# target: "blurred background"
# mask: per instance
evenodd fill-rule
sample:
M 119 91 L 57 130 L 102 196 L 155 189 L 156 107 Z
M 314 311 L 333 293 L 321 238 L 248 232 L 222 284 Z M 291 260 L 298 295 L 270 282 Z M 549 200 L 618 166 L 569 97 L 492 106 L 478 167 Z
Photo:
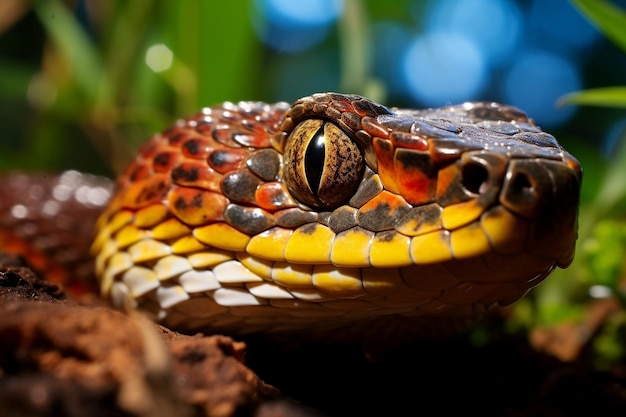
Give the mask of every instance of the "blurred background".
M 604 156 L 612 152 L 626 120 L 623 111 L 593 108 L 557 107 L 557 100 L 564 94 L 592 87 L 626 84 L 626 55 L 612 44 L 566 0 L 404 0 L 389 2 L 346 0 L 240 0 L 235 2 L 132 0 L 40 0 L 1 0 L 0 7 L 0 120 L 5 131 L 0 140 L 0 168 L 74 168 L 110 175 L 121 168 L 131 151 L 150 134 L 203 107 L 227 100 L 291 101 L 319 90 L 360 93 L 389 106 L 434 107 L 470 100 L 501 101 L 519 106 L 569 148 L 589 147 Z
M 626 54 L 568 0 L 398 0 L 391 2 L 368 0 L 241 0 L 231 2 L 135 0 L 0 0 L 0 169 L 73 169 L 112 176 L 123 168 L 136 148 L 151 134 L 204 107 L 228 100 L 291 101 L 314 92 L 337 91 L 362 94 L 390 107 L 437 107 L 469 100 L 501 101 L 521 107 L 583 163 L 585 174 L 581 211 L 581 233 L 578 256 L 573 267 L 551 278 L 518 307 L 513 327 L 580 320 L 593 299 L 613 297 L 624 301 L 624 285 L 626 159 L 621 144 L 626 123 L 624 107 L 557 105 L 564 95 L 586 89 L 626 85 Z M 624 315 L 614 316 L 613 337 L 624 337 Z M 624 353 L 614 344 L 599 348 L 614 359 Z M 626 1 L 595 1 L 599 3 L 625 8 Z

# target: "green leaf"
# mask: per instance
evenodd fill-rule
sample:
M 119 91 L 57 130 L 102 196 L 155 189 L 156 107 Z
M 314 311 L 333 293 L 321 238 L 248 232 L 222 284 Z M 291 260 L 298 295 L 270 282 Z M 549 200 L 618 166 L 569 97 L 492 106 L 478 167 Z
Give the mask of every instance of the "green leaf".
M 588 105 L 610 107 L 626 108 L 626 86 L 621 87 L 608 87 L 592 89 L 568 94 L 560 98 L 558 102 L 558 106 L 571 105 Z
M 570 0 L 588 19 L 614 43 L 624 51 L 626 52 L 626 17 L 626 11 L 604 0 Z
M 608 213 L 616 207 L 618 203 L 626 197 L 626 183 L 623 178 L 626 178 L 626 143 L 624 140 L 626 133 L 625 131 L 620 139 L 621 144 L 612 157 L 606 171 L 606 177 L 599 188 L 594 205 L 594 209 L 601 213 Z
M 615 293 L 619 292 L 619 287 L 621 274 L 623 267 L 623 254 L 626 250 L 626 223 L 620 220 L 613 218 L 601 220 L 594 225 L 594 229 L 590 238 L 585 240 L 584 244 L 580 248 L 587 270 L 586 279 L 590 285 L 602 285 L 611 288 Z
M 103 64 L 111 90 L 111 95 L 115 97 L 118 103 L 128 101 L 134 90 L 135 79 L 130 75 L 138 67 L 144 64 L 145 49 L 142 49 L 142 45 L 145 41 L 147 29 L 150 23 L 150 19 L 157 20 L 151 13 L 156 8 L 153 1 L 141 0 L 143 1 L 119 2 L 109 2 L 110 16 L 106 21 L 107 30 L 102 32 L 106 35 L 106 48 L 99 48 L 103 53 L 104 60 Z
M 90 37 L 73 16 L 68 8 L 58 1 L 54 0 L 40 0 L 34 2 L 34 9 L 48 34 L 54 43 L 60 50 L 73 72 L 78 85 L 91 102 L 95 102 L 102 90 L 102 65 L 96 45 L 91 41 Z

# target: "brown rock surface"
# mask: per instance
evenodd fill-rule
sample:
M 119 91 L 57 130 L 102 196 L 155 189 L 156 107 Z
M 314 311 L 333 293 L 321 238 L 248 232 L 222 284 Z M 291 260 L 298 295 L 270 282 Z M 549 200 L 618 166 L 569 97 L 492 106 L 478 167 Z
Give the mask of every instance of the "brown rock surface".
M 3 258 L 5 266 L 0 272 L 0 406 L 3 415 L 54 416 L 199 416 L 206 415 L 222 417 L 251 414 L 260 403 L 279 396 L 276 389 L 264 383 L 241 362 L 246 345 L 224 336 L 205 337 L 180 335 L 152 323 L 136 312 L 128 316 L 105 307 L 85 306 L 66 300 L 59 288 L 38 279 L 28 268 L 21 266 L 16 258 Z

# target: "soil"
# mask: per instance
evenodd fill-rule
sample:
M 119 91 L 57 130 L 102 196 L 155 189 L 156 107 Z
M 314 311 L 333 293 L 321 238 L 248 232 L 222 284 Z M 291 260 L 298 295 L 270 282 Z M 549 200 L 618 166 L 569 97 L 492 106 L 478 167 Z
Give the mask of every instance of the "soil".
M 607 370 L 596 370 L 583 342 L 576 342 L 579 329 L 568 327 L 515 336 L 498 331 L 502 316 L 495 315 L 482 324 L 490 331 L 489 344 L 477 344 L 467 333 L 441 341 L 418 341 L 376 352 L 351 344 L 311 343 L 287 348 L 259 336 L 241 340 L 219 335 L 182 335 L 150 322 L 139 313 L 124 314 L 111 308 L 92 293 L 73 298 L 61 288 L 38 277 L 19 256 L 3 255 L 0 259 L 0 415 L 7 416 L 214 416 L 220 417 L 319 416 L 404 416 L 466 413 L 487 416 L 525 416 L 626 415 L 626 365 Z M 616 307 L 607 305 L 593 310 L 596 319 Z

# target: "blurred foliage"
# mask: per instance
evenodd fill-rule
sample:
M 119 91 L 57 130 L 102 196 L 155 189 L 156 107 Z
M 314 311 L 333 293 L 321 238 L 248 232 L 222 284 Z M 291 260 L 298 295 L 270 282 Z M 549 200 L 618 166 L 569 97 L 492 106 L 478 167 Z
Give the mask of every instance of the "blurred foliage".
M 615 5 L 603 0 L 570 0 L 609 40 L 626 53 L 626 12 Z M 559 102 L 563 105 L 567 105 L 576 104 L 626 108 L 626 86 L 612 87 L 598 88 L 569 94 L 563 97 Z
M 263 48 L 251 25 L 252 0 L 225 2 L 202 1 L 116 0 L 77 2 L 54 0 L 4 0 L 0 17 L 0 116 L 4 129 L 0 144 L 0 169 L 74 169 L 111 175 L 123 169 L 136 147 L 148 136 L 201 107 L 228 100 L 275 100 L 271 87 L 279 76 L 276 64 L 285 59 L 316 59 L 320 56 L 284 56 Z M 612 295 L 624 300 L 626 273 L 623 259 L 626 248 L 626 148 L 623 135 L 608 161 L 600 148 L 600 138 L 607 134 L 609 123 L 624 117 L 622 109 L 626 106 L 626 87 L 601 87 L 565 96 L 559 104 L 609 106 L 613 109 L 584 109 L 566 126 L 554 133 L 565 147 L 580 159 L 585 170 L 581 200 L 578 254 L 569 270 L 559 270 L 515 306 L 513 318 L 509 322 L 510 329 L 524 329 L 582 319 L 591 298 L 588 290 L 594 286 L 608 287 Z M 385 87 L 372 76 L 369 56 L 370 19 L 407 20 L 408 0 L 393 2 L 347 0 L 343 15 L 331 37 L 320 47 L 337 57 L 339 90 L 364 94 L 384 103 Z M 604 0 L 570 0 L 617 46 L 626 51 L 626 18 L 624 12 Z M 624 360 L 624 316 L 615 316 L 598 339 L 598 352 L 610 361 Z M 157 73 L 146 65 L 146 52 L 150 46 L 164 44 L 171 50 L 173 62 L 169 69 Z
M 42 31 L 13 41 L 31 52 L 41 49 L 40 56 L 29 56 L 29 62 L 10 52 L 0 56 L 0 78 L 3 89 L 2 106 L 7 108 L 19 102 L 21 109 L 8 109 L 20 121 L 15 126 L 25 130 L 12 132 L 0 144 L 0 153 L 13 157 L 0 159 L 0 168 L 35 168 L 62 169 L 72 160 L 74 168 L 111 174 L 125 166 L 134 148 L 150 134 L 171 123 L 176 116 L 191 114 L 204 104 L 256 96 L 262 74 L 257 69 L 261 50 L 246 18 L 249 12 L 249 1 L 209 2 L 205 1 L 163 2 L 156 0 L 129 1 L 121 0 L 77 3 L 77 10 L 58 0 L 34 0 L 31 11 L 25 10 L 25 18 L 15 24 L 24 24 L 28 29 L 41 27 Z M 145 63 L 145 52 L 149 46 L 164 43 L 175 52 L 172 66 L 164 72 L 153 72 Z M 21 33 L 18 26 L 13 32 Z

